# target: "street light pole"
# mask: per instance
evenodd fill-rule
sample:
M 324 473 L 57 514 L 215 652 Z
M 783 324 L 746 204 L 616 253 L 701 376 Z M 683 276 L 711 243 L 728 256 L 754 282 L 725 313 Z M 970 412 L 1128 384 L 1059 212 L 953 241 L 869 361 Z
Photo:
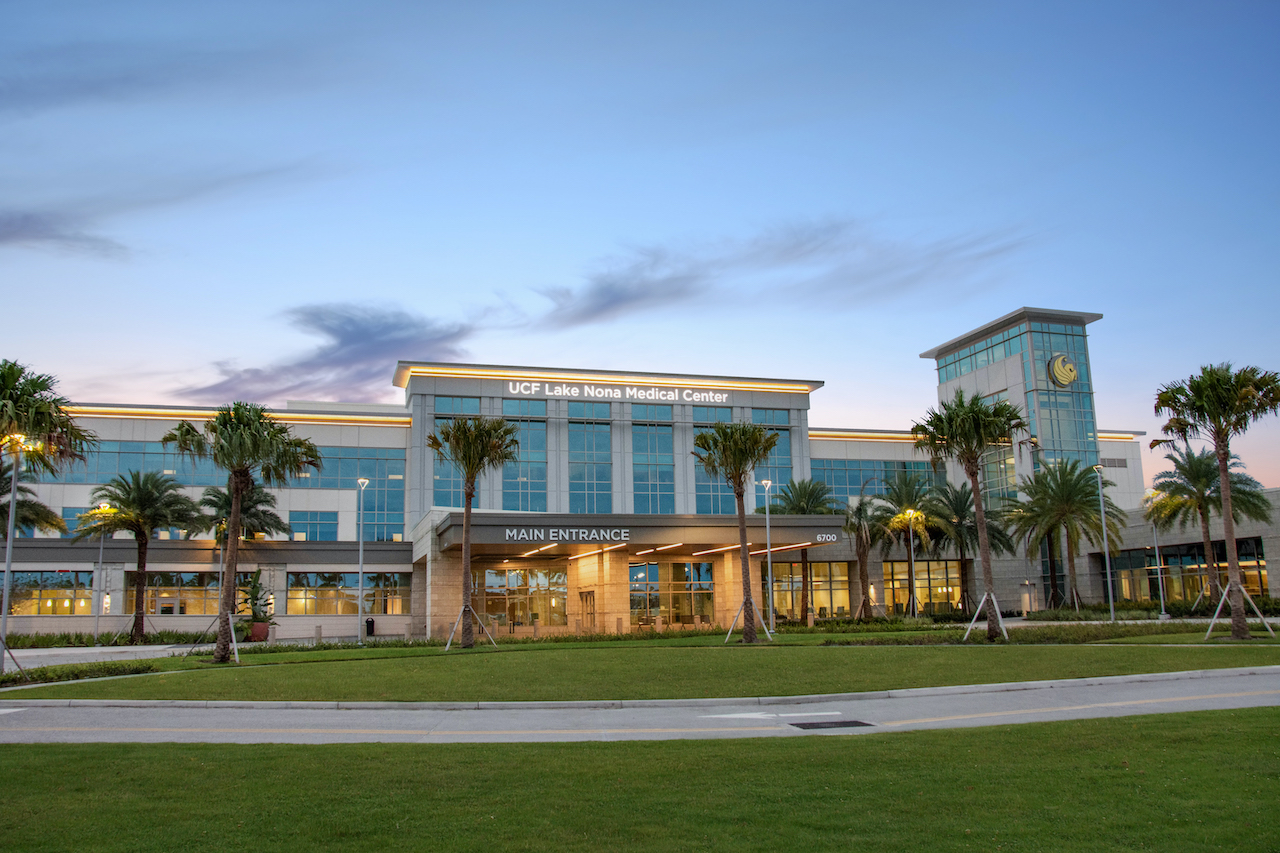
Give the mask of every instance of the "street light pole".
M 918 612 L 918 603 L 915 592 L 914 546 L 913 523 L 915 512 L 912 508 L 904 511 L 908 521 L 909 543 L 908 555 L 909 563 L 909 583 L 910 587 L 908 605 L 911 609 L 911 614 L 914 618 Z
M 364 598 L 363 594 L 364 576 L 363 541 L 363 493 L 370 481 L 366 478 L 357 478 L 358 490 L 358 566 L 357 629 L 356 636 L 358 645 L 363 645 L 363 608 Z
M 94 576 L 95 597 L 94 617 L 94 636 L 95 646 L 99 645 L 99 622 L 102 609 L 102 598 L 103 582 L 102 577 L 105 539 L 106 532 L 105 529 L 100 535 L 100 547 L 97 566 Z M 105 512 L 111 505 L 107 502 L 101 502 L 98 509 Z
M 5 673 L 5 658 L 9 653 L 7 643 L 7 623 L 10 607 L 10 593 L 13 550 L 16 527 L 16 497 L 19 485 L 19 474 L 21 466 L 21 457 L 25 435 L 14 434 L 6 437 L 11 464 L 11 477 L 6 545 L 5 567 L 3 581 L 3 592 L 0 598 L 0 641 L 0 674 Z
M 1152 527 L 1156 558 L 1157 568 L 1158 591 L 1160 598 L 1161 618 L 1167 617 L 1165 606 L 1165 601 L 1163 581 L 1162 561 L 1160 551 L 1160 546 L 1158 536 L 1158 530 L 1154 522 Z
M 1101 464 L 1093 466 L 1097 476 L 1103 537 L 1103 553 L 1105 564 L 1110 611 L 1110 619 L 1113 624 L 1116 620 L 1115 613 L 1114 591 L 1113 587 L 1106 518 L 1105 501 L 1103 479 L 1103 468 Z
M 766 553 L 768 585 L 768 607 L 770 611 L 769 619 L 770 631 L 776 630 L 774 600 L 774 583 L 772 570 L 770 520 L 770 490 L 773 483 L 768 479 L 760 481 L 765 488 L 766 542 Z

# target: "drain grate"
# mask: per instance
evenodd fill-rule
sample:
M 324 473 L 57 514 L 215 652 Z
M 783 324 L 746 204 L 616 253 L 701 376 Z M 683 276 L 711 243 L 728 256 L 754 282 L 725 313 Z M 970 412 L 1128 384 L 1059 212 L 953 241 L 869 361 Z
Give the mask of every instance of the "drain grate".
M 874 724 L 862 721 L 852 720 L 840 720 L 838 721 L 825 721 L 805 722 L 791 723 L 794 727 L 806 730 L 861 727 L 873 726 Z

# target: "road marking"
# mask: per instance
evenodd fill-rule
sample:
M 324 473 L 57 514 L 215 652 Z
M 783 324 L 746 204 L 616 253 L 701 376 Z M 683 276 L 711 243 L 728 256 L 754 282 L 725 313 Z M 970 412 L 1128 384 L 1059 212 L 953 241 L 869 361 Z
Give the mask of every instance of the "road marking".
M 6 709 L 0 709 L 0 714 L 14 713 L 19 711 L 26 710 L 26 708 L 8 708 Z
M 1280 695 L 1280 690 L 1211 694 L 1153 699 L 1133 700 L 1075 705 L 1003 711 L 998 711 L 959 715 L 881 722 L 880 726 L 897 726 L 1019 715 L 1085 710 L 1103 708 L 1227 698 L 1234 698 L 1273 695 Z

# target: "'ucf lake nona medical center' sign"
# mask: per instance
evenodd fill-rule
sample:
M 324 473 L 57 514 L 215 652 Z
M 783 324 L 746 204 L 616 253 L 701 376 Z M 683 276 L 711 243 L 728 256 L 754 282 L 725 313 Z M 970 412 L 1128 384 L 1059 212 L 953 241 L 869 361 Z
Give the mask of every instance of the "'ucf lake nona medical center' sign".
M 513 396 L 580 399 L 623 400 L 646 402 L 724 403 L 729 401 L 729 393 L 685 388 L 668 388 L 651 386 L 603 385 L 549 381 L 508 381 L 507 390 Z

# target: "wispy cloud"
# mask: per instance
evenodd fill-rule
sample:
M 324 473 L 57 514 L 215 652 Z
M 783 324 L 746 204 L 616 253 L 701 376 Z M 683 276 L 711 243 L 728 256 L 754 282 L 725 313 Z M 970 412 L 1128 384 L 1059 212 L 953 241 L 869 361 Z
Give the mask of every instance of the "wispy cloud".
M 115 257 L 127 255 L 129 250 L 124 244 L 101 233 L 115 219 L 127 214 L 153 208 L 173 206 L 203 198 L 268 183 L 308 177 L 318 171 L 310 165 L 300 163 L 239 170 L 204 170 L 183 176 L 158 176 L 138 179 L 138 185 L 26 208 L 0 209 L 0 247 L 43 247 Z
M 845 304 L 896 298 L 925 288 L 964 285 L 989 274 L 999 261 L 1022 246 L 1024 238 L 1014 234 L 988 233 L 938 239 L 889 238 L 852 219 L 791 224 L 768 229 L 750 237 L 689 246 L 643 246 L 606 260 L 577 287 L 545 288 L 537 291 L 553 303 L 540 322 L 563 329 L 604 322 L 681 303 L 735 300 L 752 296 L 787 295 L 821 295 Z
M 223 378 L 208 385 L 181 389 L 180 394 L 191 399 L 220 403 L 236 399 L 280 403 L 288 399 L 314 399 L 365 402 L 385 400 L 395 362 L 401 359 L 436 361 L 458 360 L 463 352 L 461 345 L 475 330 L 467 323 L 442 323 L 398 309 L 381 309 L 349 304 L 304 305 L 284 312 L 285 319 L 298 330 L 327 339 L 319 348 L 293 359 L 263 367 L 239 368 L 227 361 L 216 365 Z

